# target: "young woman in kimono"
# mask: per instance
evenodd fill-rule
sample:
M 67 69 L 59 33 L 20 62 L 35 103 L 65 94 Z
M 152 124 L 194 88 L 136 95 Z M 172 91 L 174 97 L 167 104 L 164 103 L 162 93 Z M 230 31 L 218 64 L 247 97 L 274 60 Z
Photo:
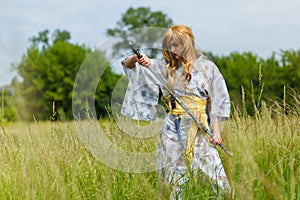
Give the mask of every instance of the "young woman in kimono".
M 165 116 L 158 143 L 158 165 L 161 177 L 161 185 L 167 182 L 171 189 L 171 196 L 175 199 L 180 199 L 182 186 L 188 181 L 188 172 L 192 171 L 196 174 L 198 170 L 207 175 L 213 183 L 224 192 L 230 191 L 230 186 L 218 153 L 214 145 L 222 144 L 222 139 L 219 126 L 219 122 L 228 119 L 230 114 L 230 100 L 226 85 L 223 77 L 215 64 L 204 57 L 199 50 L 195 49 L 194 36 L 189 27 L 182 25 L 176 25 L 168 29 L 164 35 L 162 41 L 162 51 L 164 56 L 164 60 L 159 60 L 149 59 L 144 53 L 140 59 L 135 54 L 130 56 L 122 62 L 125 72 L 129 79 L 129 83 L 122 107 L 122 114 L 134 119 L 145 120 L 150 120 L 155 118 L 155 108 L 157 104 L 160 88 L 168 108 L 168 112 Z M 177 96 L 205 126 L 211 129 L 213 133 L 213 138 L 209 138 L 203 130 L 199 129 L 194 121 L 177 102 L 171 98 L 170 92 Z

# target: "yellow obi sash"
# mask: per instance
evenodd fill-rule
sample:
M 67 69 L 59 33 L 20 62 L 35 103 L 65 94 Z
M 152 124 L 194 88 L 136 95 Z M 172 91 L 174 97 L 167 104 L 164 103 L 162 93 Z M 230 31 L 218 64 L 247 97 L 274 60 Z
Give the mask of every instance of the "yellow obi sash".
M 203 99 L 195 96 L 181 96 L 183 97 L 178 97 L 183 103 L 186 107 L 188 107 L 191 112 L 195 115 L 204 126 L 208 127 L 206 111 L 206 100 Z M 194 146 L 197 132 L 199 127 L 198 127 L 197 123 L 193 120 L 191 125 L 190 128 L 187 140 L 187 143 L 186 152 L 185 152 L 187 160 L 191 163 L 194 155 Z M 176 105 L 176 108 L 172 109 L 171 102 L 169 100 L 168 105 L 170 111 L 169 113 L 173 115 L 188 116 L 189 116 L 187 112 L 179 105 L 177 101 L 175 101 Z M 208 139 L 209 137 L 203 129 L 201 129 L 201 131 Z

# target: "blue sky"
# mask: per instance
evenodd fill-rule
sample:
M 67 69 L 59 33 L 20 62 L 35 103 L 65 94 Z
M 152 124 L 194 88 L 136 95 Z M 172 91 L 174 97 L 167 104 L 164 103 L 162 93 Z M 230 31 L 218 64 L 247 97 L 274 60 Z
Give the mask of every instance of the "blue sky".
M 28 39 L 36 34 L 40 31 L 47 29 L 51 32 L 57 29 L 66 30 L 71 33 L 72 41 L 80 44 L 84 44 L 93 47 L 104 41 L 108 38 L 105 33 L 108 28 L 114 28 L 117 22 L 130 6 L 137 7 L 143 6 L 150 7 L 152 11 L 162 11 L 177 24 L 185 24 L 189 26 L 193 29 L 196 39 L 197 44 L 200 44 L 204 49 L 219 54 L 227 54 L 234 51 L 244 52 L 249 50 L 261 57 L 268 57 L 274 52 L 278 52 L 282 49 L 287 50 L 293 49 L 297 51 L 300 47 L 300 0 L 253 0 L 249 1 L 241 0 L 217 0 L 203 1 L 188 0 L 180 1 L 176 0 L 170 1 L 142 0 L 112 0 L 108 1 L 100 0 L 28 0 L 24 1 L 14 0 L 1 0 L 0 5 L 0 85 L 9 84 L 15 73 L 11 71 L 10 63 L 19 63 L 29 44 Z

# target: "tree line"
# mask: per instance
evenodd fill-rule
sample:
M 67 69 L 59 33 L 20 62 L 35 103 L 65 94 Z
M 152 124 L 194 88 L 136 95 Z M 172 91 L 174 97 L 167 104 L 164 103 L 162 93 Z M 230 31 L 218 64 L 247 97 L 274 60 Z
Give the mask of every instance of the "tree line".
M 105 52 L 91 49 L 85 45 L 70 43 L 71 35 L 67 30 L 55 30 L 51 36 L 49 30 L 44 30 L 29 39 L 30 45 L 19 63 L 12 68 L 18 72 L 19 78 L 14 78 L 9 86 L 2 88 L 1 93 L 1 113 L 0 120 L 16 121 L 21 120 L 45 120 L 49 119 L 54 120 L 58 118 L 62 120 L 69 120 L 73 118 L 72 105 L 88 110 L 89 105 L 94 105 L 98 117 L 106 117 L 109 112 L 109 107 L 112 93 L 117 82 L 121 79 L 122 75 L 114 72 L 109 61 L 105 58 Z M 284 50 L 273 53 L 269 58 L 262 58 L 251 52 L 233 52 L 228 55 L 217 55 L 212 52 L 203 52 L 218 66 L 226 81 L 232 102 L 237 107 L 246 107 L 249 114 L 254 113 L 253 104 L 259 105 L 263 101 L 270 105 L 275 101 L 285 100 L 289 105 L 294 103 L 293 93 L 299 93 L 300 71 L 300 50 Z M 124 28 L 132 29 L 140 27 L 168 27 L 174 22 L 162 12 L 152 12 L 149 8 L 141 7 L 136 9 L 130 8 L 122 16 L 115 29 L 107 29 L 107 36 L 113 36 L 121 33 Z M 79 99 L 74 98 L 75 79 L 82 65 L 88 65 L 88 70 L 82 72 L 79 81 L 84 87 L 80 88 L 81 94 L 87 98 Z M 95 91 L 88 90 L 91 83 L 96 84 Z M 156 42 L 158 38 L 147 39 L 147 43 Z M 114 48 L 122 48 L 123 41 Z M 151 56 L 155 56 L 158 52 L 151 52 Z M 126 81 L 122 85 L 126 89 Z M 141 41 L 146 37 L 141 36 Z M 103 70 L 98 68 L 104 66 Z
M 262 58 L 250 52 L 241 53 L 235 52 L 230 53 L 229 55 L 221 56 L 210 54 L 211 58 L 219 67 L 226 80 L 231 99 L 235 105 L 240 107 L 245 106 L 249 114 L 256 112 L 252 109 L 256 106 L 260 107 L 262 101 L 267 103 L 270 107 L 275 101 L 278 103 L 293 105 L 295 100 L 295 96 L 299 94 L 300 90 L 300 49 L 298 50 L 282 50 L 279 52 L 273 52 L 271 56 L 267 58 Z

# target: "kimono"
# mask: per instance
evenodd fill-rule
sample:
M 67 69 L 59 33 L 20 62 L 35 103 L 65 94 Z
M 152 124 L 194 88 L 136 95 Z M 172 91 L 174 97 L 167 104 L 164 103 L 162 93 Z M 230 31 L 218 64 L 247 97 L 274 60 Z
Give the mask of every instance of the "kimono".
M 134 69 L 123 68 L 129 79 L 129 83 L 127 89 L 121 111 L 122 114 L 131 118 L 139 120 L 153 120 L 156 116 L 156 108 L 159 96 L 159 88 L 162 92 L 163 97 L 170 100 L 170 91 L 183 101 L 191 111 L 201 118 L 201 121 L 208 129 L 218 116 L 220 122 L 228 119 L 230 114 L 230 100 L 225 81 L 217 66 L 202 55 L 194 64 L 191 74 L 191 81 L 186 81 L 181 64 L 175 72 L 173 77 L 167 75 L 165 60 L 151 60 L 151 65 L 147 67 L 137 65 Z M 205 133 L 193 125 L 193 119 L 181 109 L 177 110 L 169 107 L 170 112 L 165 115 L 162 126 L 158 143 L 158 158 L 157 162 L 162 184 L 166 182 L 170 185 L 173 197 L 180 196 L 180 192 L 182 185 L 188 181 L 187 170 L 192 169 L 195 173 L 200 170 L 205 174 L 217 185 L 223 190 L 230 190 L 230 186 L 218 153 L 214 146 L 210 145 Z M 192 158 L 186 163 L 186 154 L 188 146 L 192 146 Z M 191 141 L 192 145 L 188 144 L 189 135 L 195 134 Z M 191 131 L 193 126 L 194 128 L 193 134 Z M 189 100 L 184 100 L 189 96 Z M 180 108 L 180 104 L 175 106 Z

